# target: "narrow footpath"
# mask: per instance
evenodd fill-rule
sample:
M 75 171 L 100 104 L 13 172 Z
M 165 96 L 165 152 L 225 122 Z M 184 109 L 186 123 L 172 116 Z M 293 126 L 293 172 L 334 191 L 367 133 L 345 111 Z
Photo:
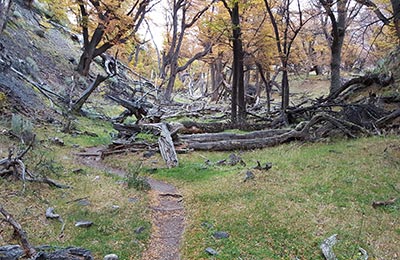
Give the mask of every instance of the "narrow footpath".
M 150 197 L 149 207 L 151 211 L 151 218 L 152 226 L 151 237 L 147 248 L 143 254 L 142 259 L 145 260 L 180 260 L 180 248 L 184 229 L 185 215 L 182 196 L 173 185 L 157 180 L 148 177 L 147 180 L 150 185 L 149 197 Z M 126 176 L 127 173 L 122 170 L 109 167 L 103 163 L 100 157 L 100 152 L 104 147 L 92 147 L 79 154 L 86 154 L 91 156 L 77 156 L 80 162 L 87 166 L 121 176 Z

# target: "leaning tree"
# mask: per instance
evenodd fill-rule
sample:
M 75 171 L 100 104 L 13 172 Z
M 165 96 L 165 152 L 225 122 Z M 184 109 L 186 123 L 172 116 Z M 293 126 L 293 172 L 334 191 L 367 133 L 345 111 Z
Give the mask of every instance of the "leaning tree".
M 125 42 L 135 37 L 146 15 L 158 1 L 150 0 L 137 0 L 133 1 L 111 0 L 104 1 L 94 0 L 77 0 L 80 11 L 80 25 L 82 29 L 83 41 L 83 52 L 80 58 L 77 70 L 80 74 L 86 76 L 89 72 L 90 66 L 94 58 L 101 55 L 114 46 Z

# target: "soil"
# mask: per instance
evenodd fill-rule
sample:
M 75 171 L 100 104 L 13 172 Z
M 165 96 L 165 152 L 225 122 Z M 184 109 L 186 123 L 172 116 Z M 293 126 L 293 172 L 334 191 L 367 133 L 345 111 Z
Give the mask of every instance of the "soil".
M 182 237 L 184 229 L 185 215 L 183 204 L 183 197 L 173 185 L 157 180 L 150 178 L 146 178 L 151 188 L 149 192 L 150 200 L 149 207 L 151 211 L 151 215 L 152 229 L 150 241 L 147 249 L 142 256 L 142 260 L 177 260 L 181 259 L 179 250 L 182 241 Z M 85 149 L 82 153 L 91 154 L 95 156 L 77 156 L 80 162 L 87 166 L 121 176 L 125 176 L 128 174 L 124 170 L 109 167 L 103 163 L 100 157 L 94 155 L 99 154 L 103 147 L 93 147 Z

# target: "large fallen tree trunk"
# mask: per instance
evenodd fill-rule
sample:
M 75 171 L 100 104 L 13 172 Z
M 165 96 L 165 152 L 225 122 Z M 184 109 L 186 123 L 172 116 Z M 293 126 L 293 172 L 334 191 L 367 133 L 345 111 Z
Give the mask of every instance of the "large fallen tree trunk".
M 270 130 L 266 130 L 256 131 L 244 134 L 227 133 L 203 134 L 181 135 L 179 135 L 180 140 L 188 142 L 210 142 L 223 140 L 246 139 L 266 138 L 275 136 L 287 133 L 291 131 L 292 130 L 286 129 L 272 129 Z
M 351 122 L 338 118 L 336 118 L 326 113 L 322 113 L 315 116 L 308 122 L 300 126 L 293 130 L 281 130 L 282 132 L 274 130 L 249 133 L 247 134 L 238 135 L 234 138 L 228 139 L 229 140 L 216 138 L 225 135 L 217 134 L 213 135 L 209 134 L 209 141 L 201 137 L 196 139 L 196 134 L 185 140 L 188 148 L 196 150 L 210 150 L 217 151 L 244 150 L 255 149 L 274 146 L 296 140 L 312 140 L 319 137 L 317 135 L 319 129 L 323 127 L 327 127 L 331 130 L 336 129 L 343 132 L 346 135 L 350 137 L 355 137 L 357 133 L 361 133 L 367 135 L 371 134 L 368 130 Z M 263 135 L 260 133 L 272 133 L 275 131 L 276 135 L 271 135 L 267 137 L 257 137 Z
M 223 132 L 224 130 L 231 129 L 237 129 L 247 131 L 254 131 L 266 129 L 271 127 L 271 123 L 269 122 L 257 124 L 243 124 L 221 123 L 199 123 L 191 121 L 185 121 L 187 122 L 182 122 L 183 127 L 184 128 L 180 129 L 180 133 L 192 134 L 205 133 L 214 133 Z

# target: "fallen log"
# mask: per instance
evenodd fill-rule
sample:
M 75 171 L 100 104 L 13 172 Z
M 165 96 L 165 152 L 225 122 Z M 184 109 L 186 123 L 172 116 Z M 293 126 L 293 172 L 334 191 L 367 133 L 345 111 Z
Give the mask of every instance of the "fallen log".
M 380 85 L 384 87 L 389 85 L 389 84 L 393 82 L 393 77 L 392 73 L 388 73 L 388 75 L 384 74 L 368 74 L 360 77 L 354 78 L 350 80 L 345 83 L 338 89 L 334 92 L 330 94 L 325 98 L 320 101 L 324 102 L 336 99 L 337 97 L 354 85 L 359 84 L 361 84 L 365 86 L 369 86 L 375 83 Z
M 171 134 L 167 127 L 168 126 L 164 123 L 160 123 L 156 124 L 151 124 L 151 125 L 160 130 L 160 137 L 158 138 L 158 142 L 161 155 L 169 168 L 178 166 L 178 160 L 173 141 L 172 140 Z
M 254 131 L 266 129 L 270 128 L 271 124 L 270 122 L 265 123 L 253 124 L 243 124 L 221 123 L 199 123 L 191 121 L 184 121 L 186 122 L 182 122 L 183 128 L 178 132 L 182 133 L 186 133 L 190 134 L 197 133 L 195 134 L 202 133 L 215 133 L 222 132 L 229 129 L 237 129 L 245 131 Z
M 292 130 L 288 129 L 272 129 L 268 130 L 264 130 L 251 132 L 244 134 L 227 133 L 205 134 L 180 135 L 179 134 L 179 139 L 183 141 L 194 142 L 203 142 L 208 141 L 208 142 L 224 140 L 241 139 L 247 139 L 266 138 L 275 136 L 290 132 Z
M 313 117 L 309 122 L 300 125 L 293 130 L 285 130 L 282 132 L 277 131 L 278 134 L 267 137 L 257 137 L 250 139 L 245 139 L 246 134 L 240 136 L 240 138 L 224 139 L 213 138 L 212 135 L 209 135 L 211 142 L 203 138 L 198 138 L 196 141 L 196 134 L 192 137 L 194 141 L 190 139 L 185 140 L 188 148 L 196 150 L 230 151 L 233 150 L 243 150 L 256 149 L 273 146 L 284 143 L 296 140 L 311 140 L 317 137 L 318 129 L 323 127 L 331 129 L 338 129 L 350 137 L 355 137 L 357 133 L 368 135 L 372 134 L 367 129 L 346 120 L 334 117 L 324 112 Z M 317 128 L 318 124 L 323 124 Z M 221 136 L 221 134 L 216 134 L 216 136 Z
M 397 109 L 388 115 L 383 117 L 376 121 L 376 126 L 379 127 L 383 127 L 391 122 L 397 118 L 400 117 L 400 109 Z
M 293 130 L 282 134 L 275 136 L 264 138 L 242 139 L 223 140 L 218 141 L 202 142 L 188 142 L 188 148 L 196 150 L 202 150 L 223 151 L 240 150 L 244 150 L 257 149 L 265 147 L 273 146 L 293 140 L 304 140 L 307 136 L 306 134 L 300 131 Z
M 131 101 L 120 98 L 115 96 L 107 95 L 107 97 L 114 101 L 125 108 L 129 110 L 130 114 L 136 115 L 135 116 L 137 120 L 136 123 L 138 123 L 143 117 L 147 116 L 148 112 L 148 109 L 152 107 L 152 105 L 140 99 Z

